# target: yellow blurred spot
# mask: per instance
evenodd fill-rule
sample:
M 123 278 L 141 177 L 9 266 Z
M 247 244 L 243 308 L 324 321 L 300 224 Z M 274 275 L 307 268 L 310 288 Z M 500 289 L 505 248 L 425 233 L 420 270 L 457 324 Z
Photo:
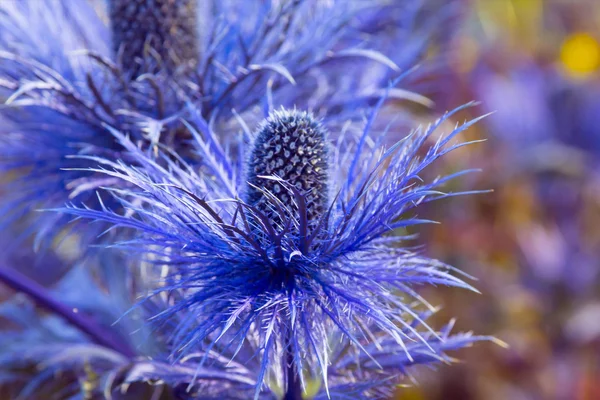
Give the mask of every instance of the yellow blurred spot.
M 500 39 L 502 43 L 504 43 L 516 49 L 527 49 L 531 51 L 535 50 L 539 45 L 543 35 L 541 34 L 544 9 L 544 0 L 475 0 L 475 13 L 485 35 L 490 38 Z
M 321 383 L 320 379 L 307 379 L 305 380 L 306 384 L 305 392 L 303 398 L 306 399 L 313 399 L 319 392 L 321 388 Z
M 414 387 L 405 387 L 399 388 L 396 394 L 393 398 L 396 400 L 424 400 L 425 398 L 422 388 Z
M 560 55 L 560 61 L 568 73 L 575 77 L 584 77 L 594 72 L 600 68 L 600 45 L 594 37 L 586 33 L 575 33 L 566 38 L 562 45 Z

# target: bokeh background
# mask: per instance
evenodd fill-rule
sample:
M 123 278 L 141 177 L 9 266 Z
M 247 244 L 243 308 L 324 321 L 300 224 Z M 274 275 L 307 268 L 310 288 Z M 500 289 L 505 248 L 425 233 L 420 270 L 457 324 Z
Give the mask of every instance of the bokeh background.
M 457 198 L 437 204 L 422 213 L 444 223 L 419 230 L 428 254 L 452 263 L 479 279 L 474 283 L 482 295 L 435 287 L 426 294 L 433 304 L 443 304 L 439 320 L 456 317 L 458 328 L 494 335 L 511 346 L 479 345 L 456 354 L 460 364 L 438 369 L 436 373 L 420 372 L 415 376 L 420 386 L 398 390 L 397 399 L 463 399 L 510 400 L 560 399 L 595 400 L 600 398 L 600 0 L 472 0 L 465 3 L 463 18 L 446 49 L 450 73 L 440 79 L 431 94 L 439 112 L 471 99 L 482 103 L 462 116 L 467 118 L 495 111 L 468 133 L 470 139 L 487 138 L 487 143 L 467 147 L 447 158 L 442 169 L 481 168 L 482 172 L 470 181 L 459 182 L 459 189 L 494 189 L 493 193 Z

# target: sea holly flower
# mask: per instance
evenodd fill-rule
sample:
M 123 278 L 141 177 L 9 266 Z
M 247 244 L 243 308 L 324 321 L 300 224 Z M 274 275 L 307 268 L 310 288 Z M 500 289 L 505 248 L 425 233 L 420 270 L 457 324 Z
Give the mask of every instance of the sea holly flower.
M 188 124 L 203 162 L 200 173 L 181 160 L 175 161 L 167 154 L 161 155 L 168 164 L 165 168 L 138 149 L 126 136 L 113 131 L 140 168 L 104 159 L 94 158 L 102 167 L 95 171 L 130 183 L 135 188 L 110 191 L 125 206 L 126 213 L 71 207 L 60 211 L 137 231 L 137 235 L 119 245 L 164 272 L 162 282 L 148 293 L 148 301 L 165 295 L 171 300 L 151 319 L 156 329 L 170 328 L 171 361 L 178 363 L 195 353 L 203 365 L 222 368 L 215 356 L 238 363 L 256 365 L 243 373 L 254 383 L 254 397 L 300 399 L 316 381 L 322 396 L 380 397 L 391 394 L 396 377 L 406 375 L 410 365 L 448 359 L 443 352 L 486 338 L 467 335 L 450 336 L 447 329 L 437 332 L 424 321 L 433 308 L 418 294 L 417 287 L 424 284 L 445 285 L 475 290 L 456 275 L 457 270 L 439 261 L 429 259 L 402 244 L 411 237 L 403 230 L 428 221 L 414 217 L 414 209 L 421 204 L 462 193 L 443 193 L 437 189 L 444 183 L 469 171 L 459 172 L 428 183 L 419 178 L 423 169 L 446 153 L 471 142 L 452 144 L 453 138 L 476 121 L 467 122 L 429 144 L 428 140 L 453 113 L 449 113 L 426 129 L 418 129 L 389 149 L 377 147 L 381 133 L 370 130 L 378 109 L 371 114 L 359 136 L 345 138 L 339 147 L 330 145 L 323 127 L 310 113 L 285 109 L 271 113 L 247 148 L 243 139 L 224 144 L 197 112 Z M 190 388 L 202 382 L 191 379 Z M 225 148 L 236 149 L 230 156 Z
M 272 208 L 268 198 L 275 196 L 285 207 L 293 209 L 298 213 L 300 204 L 293 201 L 290 185 L 305 193 L 303 206 L 306 214 L 306 233 L 310 235 L 309 228 L 314 226 L 325 212 L 328 205 L 328 177 L 329 161 L 324 129 L 311 115 L 305 112 L 289 112 L 282 110 L 281 112 L 275 111 L 260 128 L 255 140 L 248 162 L 246 202 L 260 210 L 269 218 L 269 222 L 273 225 L 276 220 L 280 225 L 283 221 Z M 265 179 L 264 176 L 276 176 L 277 180 Z M 288 183 L 280 182 L 280 179 Z
M 161 140 L 156 137 L 148 137 L 148 127 L 140 123 L 140 116 L 152 116 L 163 130 L 170 131 L 169 117 L 177 113 L 181 107 L 176 81 L 167 79 L 160 68 L 153 74 L 136 77 L 123 68 L 112 51 L 109 29 L 86 1 L 25 1 L 21 2 L 4 2 L 0 7 L 0 97 L 6 101 L 0 109 L 0 170 L 13 175 L 3 187 L 2 212 L 2 225 L 15 227 L 14 221 L 21 223 L 24 237 L 34 232 L 39 239 L 52 240 L 64 227 L 65 218 L 47 215 L 30 218 L 31 211 L 44 206 L 56 206 L 68 201 L 92 203 L 95 199 L 94 188 L 107 182 L 74 169 L 87 166 L 84 160 L 71 158 L 75 154 L 95 154 L 117 159 L 122 157 L 122 148 L 105 127 L 106 123 L 128 132 L 143 146 L 149 149 Z M 102 230 L 88 229 L 79 230 L 83 245 Z M 118 35 L 113 35 L 117 46 L 127 48 Z M 33 222 L 23 224 L 26 218 Z

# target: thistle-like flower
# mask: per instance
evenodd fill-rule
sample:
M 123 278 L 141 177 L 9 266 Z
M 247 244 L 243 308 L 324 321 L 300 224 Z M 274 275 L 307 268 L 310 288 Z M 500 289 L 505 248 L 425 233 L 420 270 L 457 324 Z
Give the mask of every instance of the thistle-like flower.
M 275 210 L 271 210 L 269 198 L 275 196 L 285 207 L 298 213 L 298 207 L 285 183 L 266 178 L 276 176 L 303 193 L 306 216 L 308 226 L 314 226 L 324 213 L 328 205 L 329 170 L 327 144 L 324 129 L 311 115 L 305 112 L 288 112 L 284 110 L 280 112 L 275 111 L 260 128 L 248 160 L 248 187 L 246 191 L 246 203 L 255 207 L 266 215 L 272 225 L 278 225 L 282 223 Z
M 26 225 L 24 235 L 34 232 L 38 238 L 52 240 L 64 228 L 65 218 L 48 215 L 30 219 L 31 211 L 38 208 L 59 206 L 67 201 L 93 203 L 96 197 L 93 189 L 107 182 L 80 170 L 92 166 L 84 160 L 71 157 L 78 154 L 102 155 L 115 160 L 121 158 L 123 149 L 106 128 L 108 124 L 131 134 L 141 146 L 148 149 L 160 142 L 159 135 L 171 126 L 169 116 L 177 114 L 182 105 L 172 87 L 177 82 L 157 78 L 150 74 L 141 79 L 135 80 L 117 64 L 110 50 L 111 44 L 108 28 L 86 1 L 56 1 L 40 2 L 27 0 L 22 2 L 7 2 L 0 5 L 0 97 L 6 102 L 0 109 L 0 172 L 13 174 L 3 188 L 2 209 L 2 226 L 14 226 L 13 221 Z M 102 230 L 87 229 L 80 231 L 83 245 Z M 141 122 L 141 118 L 152 118 L 159 122 L 150 127 Z M 22 223 L 26 218 L 32 221 L 31 225 Z M 117 45 L 126 47 L 122 42 L 124 38 Z
M 137 149 L 127 138 L 114 131 L 141 169 L 108 160 L 97 159 L 104 167 L 95 171 L 131 183 L 136 189 L 114 192 L 128 211 L 123 216 L 110 210 L 70 208 L 61 211 L 135 230 L 140 234 L 120 245 L 130 251 L 151 255 L 145 260 L 163 272 L 164 282 L 148 295 L 149 301 L 160 296 L 170 299 L 152 320 L 160 327 L 173 325 L 170 341 L 172 360 L 179 362 L 194 353 L 214 369 L 220 365 L 213 353 L 228 361 L 257 363 L 243 374 L 255 385 L 255 399 L 280 395 L 287 399 L 298 399 L 317 383 L 323 396 L 385 397 L 393 387 L 393 375 L 403 376 L 412 363 L 429 362 L 444 352 L 484 338 L 467 336 L 448 337 L 449 331 L 436 332 L 423 321 L 433 309 L 416 291 L 416 285 L 439 284 L 473 289 L 451 273 L 456 270 L 401 246 L 408 237 L 402 230 L 427 221 L 409 216 L 417 205 L 457 194 L 440 193 L 436 188 L 462 172 L 426 184 L 419 179 L 420 172 L 439 157 L 466 143 L 450 144 L 451 140 L 473 122 L 466 123 L 428 146 L 427 140 L 451 112 L 426 130 L 418 130 L 389 149 L 374 148 L 368 144 L 382 140 L 369 130 L 376 114 L 371 115 L 362 133 L 339 150 L 329 145 L 322 126 L 307 112 L 281 110 L 273 112 L 258 130 L 248 150 L 242 141 L 224 146 L 197 112 L 189 124 L 203 163 L 200 176 L 187 165 L 172 161 L 165 169 Z M 222 148 L 238 148 L 244 156 L 230 156 Z M 192 380 L 190 388 L 201 382 Z

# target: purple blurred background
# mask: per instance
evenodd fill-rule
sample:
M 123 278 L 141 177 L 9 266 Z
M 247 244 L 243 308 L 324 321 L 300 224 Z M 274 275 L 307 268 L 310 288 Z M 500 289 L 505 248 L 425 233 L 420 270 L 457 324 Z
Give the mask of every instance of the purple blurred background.
M 433 304 L 445 304 L 439 316 L 441 320 L 457 316 L 457 327 L 495 336 L 507 343 L 510 349 L 483 345 L 459 353 L 460 365 L 439 368 L 436 374 L 423 372 L 416 375 L 420 387 L 399 390 L 397 399 L 563 399 L 592 400 L 600 398 L 600 0 L 471 0 L 466 8 L 467 14 L 450 46 L 451 75 L 433 96 L 440 112 L 462 102 L 476 99 L 483 103 L 468 116 L 496 111 L 469 133 L 469 138 L 488 138 L 486 143 L 468 147 L 446 159 L 444 168 L 454 170 L 459 167 L 482 168 L 483 172 L 470 182 L 460 182 L 461 188 L 494 189 L 493 193 L 454 199 L 421 212 L 444 223 L 422 230 L 421 241 L 427 244 L 428 254 L 452 263 L 480 279 L 475 284 L 483 295 L 436 288 L 427 293 Z

